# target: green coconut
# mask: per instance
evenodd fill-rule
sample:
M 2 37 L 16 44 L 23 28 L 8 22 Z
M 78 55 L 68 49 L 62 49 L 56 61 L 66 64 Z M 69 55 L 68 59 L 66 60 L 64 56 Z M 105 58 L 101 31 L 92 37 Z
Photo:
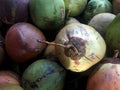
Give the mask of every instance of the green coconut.
M 87 0 L 64 0 L 65 4 L 65 6 L 68 16 L 77 16 L 82 13 L 85 8 L 87 4 Z
M 97 14 L 106 12 L 111 13 L 112 11 L 112 5 L 110 1 L 108 0 L 90 0 L 88 3 L 84 12 L 84 17 L 86 21 L 88 21 L 94 16 Z
M 64 1 L 62 0 L 30 0 L 30 6 L 29 4 L 30 8 L 30 13 L 33 23 L 41 29 L 46 30 L 55 30 L 60 28 L 63 24 L 65 16 L 65 8 Z
M 7 85 L 0 86 L 0 90 L 24 90 L 20 85 L 12 84 L 5 84 Z
M 106 31 L 105 39 L 108 49 L 110 55 L 112 55 L 114 52 L 114 50 L 119 50 L 120 53 L 120 14 L 120 13 L 117 15 L 116 16 L 109 26 L 108 27 Z M 119 53 L 119 58 L 120 56 L 120 55 Z
M 62 90 L 64 84 L 64 80 L 66 75 L 66 71 L 63 69 L 65 68 L 63 68 L 55 62 L 50 60 L 44 59 L 40 59 L 42 60 L 38 60 L 34 62 L 30 65 L 28 67 L 23 74 L 22 78 L 22 82 L 24 83 L 22 83 L 25 90 Z

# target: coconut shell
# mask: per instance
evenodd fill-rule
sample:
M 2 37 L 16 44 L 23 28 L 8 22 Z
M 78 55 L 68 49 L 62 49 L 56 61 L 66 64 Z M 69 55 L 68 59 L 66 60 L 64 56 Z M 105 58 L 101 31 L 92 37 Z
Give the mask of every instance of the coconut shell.
M 40 53 L 42 52 L 46 45 L 46 44 L 38 42 L 37 40 L 45 40 L 45 38 L 42 32 L 34 26 L 32 24 L 26 23 L 17 23 L 15 24 L 9 28 L 9 29 L 6 35 L 5 40 L 5 46 L 8 54 L 12 59 L 13 60 L 17 62 L 24 62 L 29 60 L 33 58 L 34 57 L 35 57 Z
M 7 85 L 1 86 L 0 85 L 0 90 L 24 90 L 20 85 L 8 84 Z
M 88 80 L 87 87 L 87 89 L 85 90 L 119 90 L 120 88 L 120 64 L 105 63 L 107 64 L 103 64 L 97 71 L 98 72 L 96 72 L 92 75 L 91 76 Z
M 72 23 L 65 26 L 60 31 L 56 36 L 55 41 L 55 42 L 65 46 L 67 47 L 64 47 L 56 45 L 55 48 L 56 54 L 60 61 L 63 66 L 67 69 L 74 72 L 82 72 L 87 70 L 94 65 L 100 61 L 104 56 L 106 52 L 106 45 L 104 40 L 100 34 L 93 28 L 91 26 L 79 23 Z M 70 48 L 68 47 L 69 45 L 70 47 Z
M 4 23 L 9 24 L 14 24 L 14 23 L 26 21 L 28 18 L 29 11 L 28 13 L 29 0 L 0 0 L 0 18 Z
M 44 0 L 30 0 L 30 6 L 29 4 L 30 10 L 30 12 L 31 18 L 34 24 L 38 26 L 40 29 L 50 31 L 48 30 L 52 31 L 51 30 L 55 31 L 59 29 L 63 25 L 65 17 L 65 8 L 64 1 L 62 0 L 46 0 L 48 1 Z
M 113 7 L 113 12 L 114 14 L 118 14 L 120 11 L 120 0 L 114 0 L 112 1 Z
M 84 10 L 87 4 L 87 0 L 64 0 L 66 11 L 68 16 L 74 17 L 80 15 Z
M 89 0 L 88 4 L 87 5 L 85 10 L 84 11 L 84 15 L 83 15 L 85 20 L 88 22 L 96 15 L 100 13 L 105 13 L 106 12 L 111 13 L 112 11 L 112 5 L 109 0 Z
M 89 21 L 88 25 L 89 25 L 96 29 L 101 35 L 101 37 L 102 35 L 104 39 L 106 32 L 107 28 L 116 16 L 115 14 L 109 13 L 100 13 L 96 15 Z
M 65 69 L 60 66 L 60 65 L 55 62 L 48 59 L 42 59 L 38 60 L 34 62 L 26 68 L 26 69 L 23 74 L 22 79 L 22 84 L 24 89 L 27 90 L 62 90 L 65 80 L 66 73 Z
M 13 84 L 20 85 L 20 79 L 19 75 L 12 71 L 0 71 L 0 86 L 2 86 L 8 84 Z

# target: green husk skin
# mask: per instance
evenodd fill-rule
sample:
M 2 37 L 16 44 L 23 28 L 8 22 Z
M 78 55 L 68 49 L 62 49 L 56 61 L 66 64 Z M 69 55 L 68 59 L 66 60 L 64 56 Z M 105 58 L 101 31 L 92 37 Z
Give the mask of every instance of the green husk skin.
M 0 86 L 0 90 L 24 90 L 20 85 L 10 84 L 6 84 L 8 85 Z
M 120 51 L 120 13 L 119 13 L 108 27 L 106 31 L 105 39 L 109 52 L 109 54 L 113 54 L 114 53 L 114 49 L 115 51 L 116 49 Z M 120 55 L 119 54 L 119 56 L 120 56 Z
M 64 0 L 65 4 L 66 12 L 67 10 L 67 15 L 71 17 L 72 16 L 77 16 L 83 12 L 87 4 L 87 0 Z
M 111 5 L 110 1 L 106 0 L 90 0 L 87 5 L 85 10 L 84 11 L 84 17 L 87 22 L 89 22 L 89 20 L 91 20 L 93 16 L 94 16 L 100 13 L 106 12 L 110 12 L 111 14 L 112 10 L 112 3 Z
M 30 13 L 33 23 L 38 27 L 43 30 L 55 30 L 61 28 L 64 22 L 65 14 L 65 8 L 64 1 L 62 0 L 30 0 Z
M 38 60 L 34 62 L 29 66 L 28 67 L 23 74 L 23 77 L 22 78 L 24 90 L 62 90 L 64 83 L 64 79 L 66 75 L 66 71 L 63 68 L 53 61 L 52 61 L 45 59 L 40 59 L 42 60 Z

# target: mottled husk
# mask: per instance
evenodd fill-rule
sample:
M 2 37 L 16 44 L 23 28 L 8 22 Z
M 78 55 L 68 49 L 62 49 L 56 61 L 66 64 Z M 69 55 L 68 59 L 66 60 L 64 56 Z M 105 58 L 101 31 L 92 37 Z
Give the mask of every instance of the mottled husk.
M 25 90 L 62 90 L 64 84 L 65 74 L 66 76 L 66 71 L 63 69 L 65 68 L 63 68 L 55 62 L 53 61 L 51 61 L 47 59 L 40 59 L 42 60 L 38 60 L 34 62 L 29 66 L 28 67 L 23 74 L 22 78 L 22 82 L 24 83 L 22 83 Z
M 62 24 L 64 23 L 65 13 L 65 6 L 63 0 L 48 0 L 50 1 L 46 0 L 30 0 L 30 13 L 33 23 L 39 27 L 40 28 L 44 30 L 55 30 L 55 31 L 60 28 L 61 28 Z
M 73 52 L 69 49 L 67 50 L 68 54 L 70 51 L 72 54 L 71 56 L 67 56 L 65 50 L 65 49 L 66 48 L 62 47 L 56 45 L 55 47 L 56 51 L 56 53 L 60 61 L 65 68 L 71 71 L 77 72 L 81 72 L 85 71 L 101 60 L 104 56 L 106 51 L 106 45 L 104 40 L 100 34 L 93 28 L 87 25 L 78 23 L 79 22 L 73 23 L 67 25 L 62 29 L 61 30 L 57 35 L 55 41 L 57 43 L 61 43 L 59 44 L 66 45 L 64 44 L 70 41 L 70 38 L 78 38 L 78 40 L 77 41 L 73 41 L 73 42 L 71 40 L 71 43 L 75 42 L 77 43 L 78 48 L 76 48 L 77 50 L 81 48 L 82 49 L 84 48 L 85 49 L 85 53 L 83 53 L 84 55 L 80 57 L 74 57 L 78 59 L 75 59 L 71 58 L 74 53 L 74 50 Z M 84 44 L 82 48 L 82 43 L 79 42 L 80 38 L 85 44 L 85 46 Z M 78 52 L 82 54 L 82 51 Z

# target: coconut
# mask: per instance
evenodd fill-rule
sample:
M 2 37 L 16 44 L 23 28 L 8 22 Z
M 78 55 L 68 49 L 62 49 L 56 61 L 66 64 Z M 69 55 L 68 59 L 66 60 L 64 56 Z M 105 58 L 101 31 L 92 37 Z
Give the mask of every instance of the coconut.
M 77 23 L 72 23 L 64 26 L 57 35 L 55 39 L 55 43 L 58 43 L 59 45 L 56 45 L 55 46 L 56 54 L 63 66 L 67 69 L 74 72 L 81 72 L 85 71 L 97 63 L 104 57 L 106 50 L 106 45 L 104 40 L 100 34 L 93 28 L 91 26 L 76 22 Z M 60 46 L 60 43 L 62 45 Z
M 66 12 L 67 16 L 70 16 L 71 17 L 80 15 L 84 10 L 87 4 L 87 0 L 64 0 Z
M 9 24 L 13 24 L 19 22 L 27 21 L 29 12 L 28 13 L 29 0 L 11 0 L 13 1 L 9 0 L 0 0 L 0 18 L 4 23 Z
M 1 86 L 0 85 L 0 90 L 24 90 L 20 85 L 8 84 L 7 85 Z
M 9 84 L 20 85 L 20 78 L 18 74 L 12 71 L 8 70 L 4 71 L 6 70 L 2 70 L 1 72 L 0 70 L 0 86 L 3 86 Z
M 117 14 L 113 21 L 111 23 L 108 27 L 106 31 L 105 38 L 105 39 L 107 46 L 108 50 L 108 54 L 111 55 L 113 54 L 114 50 L 119 50 L 120 52 L 120 28 L 119 30 L 120 26 L 120 14 Z M 120 55 L 119 54 L 119 56 L 120 56 Z
M 112 11 L 112 5 L 109 0 L 90 0 L 87 5 L 85 10 L 84 11 L 84 15 L 83 15 L 85 20 L 87 21 L 91 20 L 91 18 L 97 14 L 106 12 L 111 13 Z
M 29 4 L 30 10 L 30 12 L 31 18 L 34 24 L 38 27 L 43 30 L 49 30 L 47 31 L 51 30 L 55 30 L 55 31 L 59 29 L 63 25 L 65 16 L 65 8 L 64 1 L 62 0 L 48 0 L 50 1 L 46 0 L 48 1 L 44 0 L 30 0 L 30 6 Z
M 17 23 L 13 25 L 9 28 L 5 37 L 5 47 L 8 54 L 13 61 L 18 62 L 25 62 L 35 57 L 39 54 L 45 49 L 46 45 L 42 43 L 39 43 L 38 40 L 45 40 L 45 37 L 43 33 L 37 28 L 33 25 L 29 23 Z
M 119 53 L 116 53 L 115 56 L 111 57 L 107 57 L 103 59 L 99 66 L 99 67 L 96 68 L 93 72 L 88 79 L 87 86 L 86 85 L 86 90 L 119 90 L 120 88 L 119 84 L 120 86 L 120 59 L 116 57 L 118 56 L 117 54 Z
M 120 14 L 120 0 L 114 0 L 112 1 L 113 9 L 113 13 L 117 15 L 119 12 Z
M 69 17 L 69 19 L 68 17 L 65 24 L 68 25 L 66 24 L 76 23 L 80 23 L 77 19 L 73 17 Z
M 40 59 L 36 61 L 29 65 L 24 72 L 22 78 L 22 84 L 24 89 L 27 90 L 62 90 L 63 87 L 66 74 L 66 73 L 65 69 L 55 62 L 48 59 Z
M 92 18 L 88 24 L 89 25 L 96 29 L 101 35 L 102 37 L 103 35 L 103 39 L 104 38 L 108 27 L 114 19 L 116 16 L 115 14 L 109 13 L 100 13 L 96 15 Z

